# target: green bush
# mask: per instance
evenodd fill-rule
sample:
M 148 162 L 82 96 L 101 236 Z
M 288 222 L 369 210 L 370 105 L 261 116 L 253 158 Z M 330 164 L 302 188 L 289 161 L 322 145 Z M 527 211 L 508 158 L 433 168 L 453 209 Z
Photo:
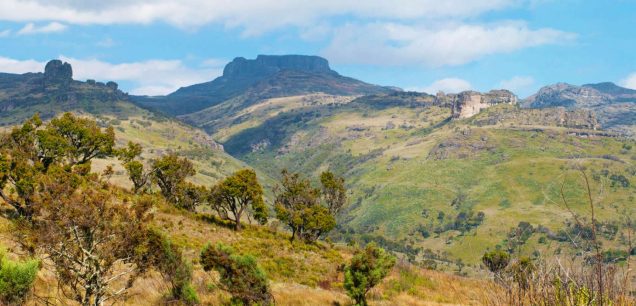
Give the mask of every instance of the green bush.
M 10 260 L 5 257 L 5 251 L 0 248 L 0 304 L 19 304 L 24 301 L 32 287 L 39 269 L 39 261 L 35 260 L 28 260 L 20 262 Z
M 262 306 L 271 305 L 274 303 L 273 297 L 270 291 L 265 274 L 258 265 L 255 258 L 250 255 L 239 255 L 230 247 L 219 243 L 216 247 L 206 246 L 201 253 L 201 263 L 205 271 L 216 270 L 220 275 L 220 279 L 221 287 L 232 295 L 232 301 L 233 305 L 258 305 Z
M 345 274 L 344 287 L 351 298 L 355 300 L 355 305 L 364 306 L 368 305 L 366 295 L 370 289 L 374 287 L 382 281 L 391 270 L 395 264 L 396 260 L 393 256 L 385 252 L 385 250 L 376 246 L 375 243 L 370 243 L 364 249 L 357 252 L 351 260 L 350 264 L 345 267 Z

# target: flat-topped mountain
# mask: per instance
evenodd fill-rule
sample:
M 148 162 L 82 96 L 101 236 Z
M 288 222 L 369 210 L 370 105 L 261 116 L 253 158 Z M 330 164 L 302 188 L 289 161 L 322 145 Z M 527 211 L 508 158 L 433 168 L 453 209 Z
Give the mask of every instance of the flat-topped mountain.
M 212 81 L 181 88 L 175 92 L 163 97 L 134 97 L 135 101 L 140 105 L 158 110 L 171 115 L 185 115 L 218 105 L 228 100 L 238 98 L 240 104 L 248 105 L 259 100 L 280 97 L 314 93 L 322 93 L 336 95 L 360 95 L 387 92 L 392 89 L 366 83 L 358 80 L 340 75 L 330 68 L 327 60 L 317 56 L 293 55 L 260 55 L 255 59 L 235 58 L 232 62 L 228 63 L 224 69 L 223 75 Z

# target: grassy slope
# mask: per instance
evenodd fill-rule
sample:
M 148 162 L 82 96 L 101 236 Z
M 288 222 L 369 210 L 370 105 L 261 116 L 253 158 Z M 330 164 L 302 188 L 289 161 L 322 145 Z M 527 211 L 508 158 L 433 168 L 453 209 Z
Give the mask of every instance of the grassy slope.
M 631 187 L 606 188 L 598 197 L 603 200 L 599 215 L 602 220 L 618 220 L 623 213 L 634 213 L 632 204 L 636 193 L 634 173 L 636 150 L 623 150 L 625 140 L 602 137 L 586 138 L 569 135 L 568 129 L 557 127 L 515 127 L 515 122 L 483 127 L 472 125 L 470 120 L 444 122 L 450 114 L 448 109 L 432 107 L 426 109 L 398 107 L 382 109 L 340 106 L 339 110 L 323 111 L 324 116 L 310 115 L 304 117 L 299 109 L 285 114 L 303 119 L 303 124 L 295 126 L 271 116 L 269 121 L 256 118 L 242 124 L 257 127 L 241 131 L 220 129 L 217 133 L 234 148 L 247 145 L 247 138 L 257 142 L 270 135 L 260 131 L 281 129 L 281 144 L 250 152 L 239 151 L 238 157 L 274 176 L 282 167 L 308 174 L 330 168 L 345 176 L 352 192 L 350 205 L 340 219 L 342 226 L 335 237 L 347 239 L 351 237 L 374 239 L 386 238 L 399 249 L 409 247 L 416 252 L 429 249 L 450 260 L 460 259 L 469 265 L 468 272 L 479 273 L 476 267 L 484 250 L 503 244 L 507 233 L 521 221 L 527 221 L 535 226 L 543 225 L 555 232 L 563 227 L 563 221 L 570 216 L 558 200 L 558 189 L 565 178 L 573 190 L 568 191 L 574 210 L 580 213 L 587 211 L 579 181 L 569 171 L 573 163 L 580 163 L 597 172 L 605 168 L 612 174 L 622 174 L 632 181 Z M 449 231 L 425 239 L 417 230 L 421 227 L 431 229 L 440 223 L 435 218 L 441 210 L 450 218 L 465 210 L 485 212 L 485 221 L 477 229 L 464 233 Z M 526 253 L 536 250 L 548 255 L 560 245 L 554 242 L 538 246 L 538 233 L 524 247 Z M 458 207 L 451 207 L 452 201 L 463 194 L 465 198 Z M 607 180 L 603 178 L 593 186 L 596 191 Z M 387 130 L 390 121 L 395 127 Z M 606 245 L 616 245 L 616 240 Z
M 241 253 L 250 253 L 254 255 L 269 277 L 277 305 L 329 305 L 337 302 L 343 305 L 351 305 L 342 287 L 343 274 L 338 269 L 351 255 L 351 249 L 344 246 L 331 246 L 326 244 L 312 245 L 305 245 L 301 243 L 290 243 L 286 234 L 282 234 L 269 227 L 248 227 L 243 231 L 238 233 L 212 222 L 201 216 L 177 210 L 164 204 L 159 204 L 154 220 L 155 225 L 165 230 L 176 243 L 185 249 L 185 254 L 194 264 L 193 285 L 204 305 L 219 305 L 228 301 L 230 296 L 218 289 L 217 276 L 213 273 L 206 273 L 198 263 L 198 255 L 204 244 L 221 242 L 232 245 Z M 490 298 L 486 290 L 499 290 L 490 282 L 464 278 L 433 271 L 425 270 L 403 264 L 396 267 L 382 284 L 370 292 L 371 305 L 486 305 Z M 158 274 L 151 272 L 135 282 L 125 305 L 154 305 L 170 303 L 166 298 L 169 286 L 163 282 Z M 46 299 L 54 304 L 74 304 L 59 295 L 52 267 L 46 263 L 38 276 L 34 293 L 37 298 L 31 299 L 29 304 L 35 305 Z M 18 252 L 12 240 L 10 223 L 5 219 L 0 218 L 0 244 L 8 246 L 10 251 Z

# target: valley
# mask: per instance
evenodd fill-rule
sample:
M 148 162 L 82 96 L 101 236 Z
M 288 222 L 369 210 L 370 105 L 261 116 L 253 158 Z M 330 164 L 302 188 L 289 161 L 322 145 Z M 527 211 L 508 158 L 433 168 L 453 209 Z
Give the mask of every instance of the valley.
M 636 101 L 632 91 L 614 85 L 552 86 L 523 101 L 509 91 L 474 92 L 426 94 L 373 85 L 337 74 L 323 58 L 298 56 L 260 56 L 253 60 L 238 58 L 227 65 L 222 76 L 211 82 L 182 88 L 170 95 L 157 97 L 131 96 L 120 91 L 115 82 L 73 81 L 71 66 L 53 60 L 42 74 L 0 75 L 0 122 L 6 131 L 37 113 L 46 121 L 68 111 L 114 129 L 117 148 L 134 141 L 144 147 L 139 158 L 145 166 L 171 152 L 190 159 L 197 173 L 187 181 L 208 188 L 243 168 L 253 168 L 265 190 L 265 203 L 272 212 L 283 169 L 300 174 L 316 183 L 322 172 L 329 171 L 344 178 L 348 201 L 336 216 L 336 228 L 314 245 L 288 241 L 288 229 L 273 217 L 261 227 L 249 219 L 246 231 L 237 233 L 218 220 L 210 206 L 203 205 L 195 211 L 180 210 L 163 201 L 158 204 L 153 226 L 163 229 L 194 265 L 194 285 L 203 303 L 216 305 L 229 297 L 209 287 L 215 280 L 202 271 L 197 254 L 210 240 L 231 244 L 242 253 L 254 254 L 272 282 L 273 296 L 284 305 L 313 305 L 349 302 L 342 288 L 342 266 L 354 255 L 355 247 L 374 243 L 398 256 L 399 263 L 384 283 L 372 291 L 374 305 L 489 304 L 502 288 L 488 280 L 492 274 L 483 266 L 483 254 L 495 250 L 533 259 L 581 256 L 578 237 L 585 230 L 576 226 L 579 218 L 590 221 L 587 189 L 580 179 L 582 171 L 591 177 L 590 192 L 596 208 L 595 219 L 607 257 L 629 247 L 624 236 L 631 230 L 626 219 L 636 214 L 636 145 L 632 112 Z M 167 286 L 154 275 L 143 279 L 131 289 L 130 306 L 164 299 L 159 293 Z M 113 166 L 108 182 L 126 190 L 132 186 L 122 162 L 114 156 L 94 159 L 91 170 L 97 174 Z M 39 295 L 51 295 L 54 277 L 49 270 L 38 278 L 35 292 Z M 3 219 L 1 242 L 15 252 L 20 247 L 10 239 L 11 223 Z M 631 258 L 610 257 L 624 266 Z M 310 302 L 297 299 L 302 293 Z

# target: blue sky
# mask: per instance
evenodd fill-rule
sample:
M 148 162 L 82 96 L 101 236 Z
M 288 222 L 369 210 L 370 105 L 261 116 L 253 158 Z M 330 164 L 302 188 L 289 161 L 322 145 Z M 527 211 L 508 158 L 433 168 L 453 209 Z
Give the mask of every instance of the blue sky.
M 0 5 L 0 71 L 18 73 L 41 70 L 47 59 L 60 58 L 73 64 L 76 79 L 115 80 L 124 90 L 137 94 L 166 94 L 182 86 L 210 80 L 220 75 L 224 64 L 237 56 L 252 58 L 259 54 L 316 54 L 327 58 L 334 69 L 343 74 L 373 83 L 429 92 L 509 88 L 523 98 L 545 85 L 557 82 L 577 84 L 610 81 L 636 89 L 636 1 L 632 0 L 393 0 L 340 1 L 254 0 L 110 0 L 1 0 Z

